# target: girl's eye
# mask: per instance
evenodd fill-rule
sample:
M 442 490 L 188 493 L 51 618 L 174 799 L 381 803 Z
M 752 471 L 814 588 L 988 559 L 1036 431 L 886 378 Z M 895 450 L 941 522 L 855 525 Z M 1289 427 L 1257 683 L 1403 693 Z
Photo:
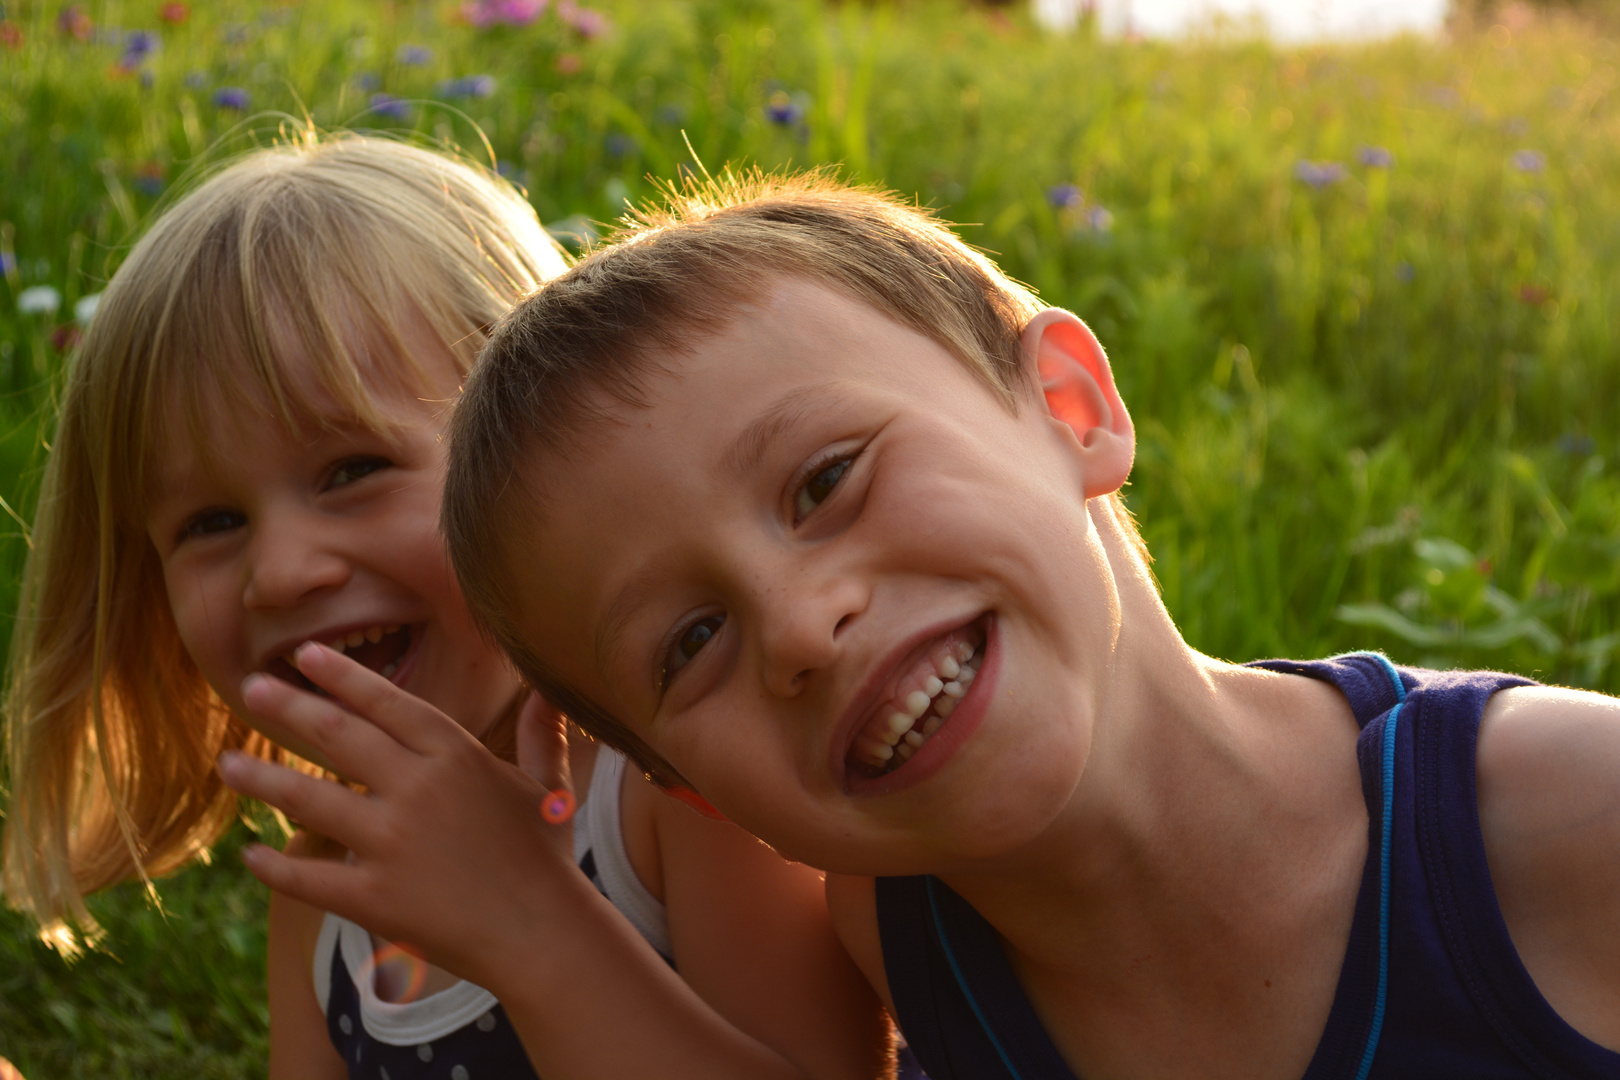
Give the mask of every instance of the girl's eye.
M 329 481 L 328 487 L 336 487 L 351 483 L 391 466 L 391 462 L 386 459 L 374 457 L 363 457 L 342 461 L 333 468 Z
M 796 516 L 800 521 L 806 517 L 829 496 L 853 463 L 853 458 L 844 458 L 829 464 L 812 475 L 796 494 L 794 507 Z
M 236 511 L 220 508 L 214 508 L 199 513 L 186 520 L 181 529 L 181 539 L 188 539 L 222 533 L 241 526 L 245 523 L 245 516 Z
M 726 619 L 722 614 L 701 619 L 686 627 L 673 644 L 665 661 L 663 675 L 666 680 L 696 656 L 718 632 Z

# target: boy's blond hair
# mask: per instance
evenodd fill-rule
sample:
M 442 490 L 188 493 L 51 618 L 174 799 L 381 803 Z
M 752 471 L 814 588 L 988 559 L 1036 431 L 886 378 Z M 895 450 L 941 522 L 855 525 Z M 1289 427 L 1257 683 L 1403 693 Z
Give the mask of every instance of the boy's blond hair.
M 409 359 L 422 343 L 402 340 L 399 321 L 435 336 L 464 373 L 495 320 L 566 262 L 521 194 L 486 168 L 385 138 L 307 132 L 239 158 L 182 199 L 135 245 L 107 288 L 71 369 L 41 494 L 11 655 L 4 724 L 12 793 L 6 826 L 3 883 L 8 901 L 39 919 L 43 935 L 70 950 L 75 940 L 65 920 L 94 935 L 84 894 L 131 877 L 163 874 L 202 852 L 232 820 L 237 800 L 214 772 L 215 757 L 227 747 L 282 761 L 288 756 L 225 709 L 187 655 L 170 614 L 160 563 L 144 523 L 157 443 L 201 438 L 207 417 L 243 403 L 300 432 L 320 413 L 311 395 L 328 396 L 363 424 L 382 423 L 370 399 L 379 379 L 424 387 L 412 360 L 385 370 L 368 351 Z M 289 348 L 306 361 L 314 379 L 287 379 L 278 360 Z
M 878 190 L 849 186 L 820 171 L 799 175 L 731 174 L 669 186 L 660 205 L 634 212 L 614 239 L 515 308 L 493 332 L 451 420 L 450 460 L 442 509 L 451 558 L 472 613 L 530 681 L 590 733 L 625 753 L 663 784 L 683 783 L 677 771 L 627 727 L 567 685 L 524 641 L 520 628 L 521 599 L 509 586 L 513 543 L 547 498 L 542 481 L 528 479 L 539 454 L 569 455 L 569 441 L 601 410 L 602 396 L 636 407 L 646 403 L 640 388 L 651 352 L 686 352 L 727 323 L 740 306 L 765 301 L 775 280 L 803 278 L 846 294 L 943 346 L 1011 409 L 1030 388 L 1022 351 L 1022 328 L 1042 307 L 1035 297 L 925 210 Z M 1134 537 L 1134 526 L 1115 495 L 1110 506 Z

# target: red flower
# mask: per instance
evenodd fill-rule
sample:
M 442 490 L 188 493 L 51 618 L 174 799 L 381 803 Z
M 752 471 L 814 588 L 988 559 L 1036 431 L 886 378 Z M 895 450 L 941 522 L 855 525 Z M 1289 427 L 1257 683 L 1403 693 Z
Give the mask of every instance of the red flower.
M 76 4 L 70 6 L 58 14 L 57 27 L 62 34 L 71 36 L 81 41 L 87 41 L 91 36 L 93 27 L 90 19 L 80 6 Z
M 1542 286 L 1531 284 L 1521 284 L 1518 290 L 1518 297 L 1522 302 L 1534 306 L 1540 306 L 1548 302 L 1551 298 L 1550 290 Z
M 23 44 L 23 34 L 21 28 L 14 23 L 7 21 L 0 21 L 0 44 L 14 51 L 20 49 Z
M 191 13 L 190 5 L 179 0 L 163 3 L 159 10 L 159 16 L 162 21 L 171 25 L 178 25 L 187 21 Z
M 79 343 L 81 336 L 80 328 L 74 323 L 65 323 L 55 328 L 51 333 L 50 342 L 53 348 L 59 352 L 67 351 Z

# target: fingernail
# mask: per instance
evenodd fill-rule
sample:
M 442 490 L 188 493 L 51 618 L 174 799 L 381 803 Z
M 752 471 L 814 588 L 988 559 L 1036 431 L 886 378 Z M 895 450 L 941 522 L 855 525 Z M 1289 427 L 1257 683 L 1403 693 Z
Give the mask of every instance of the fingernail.
M 228 773 L 236 768 L 243 756 L 240 751 L 227 749 L 221 752 L 216 759 L 216 766 L 223 777 L 229 780 Z
M 256 700 L 266 694 L 272 682 L 272 677 L 261 673 L 254 673 L 245 677 L 241 685 L 241 693 L 245 704 L 251 709 L 258 710 L 262 703 Z
M 250 843 L 242 848 L 240 854 L 244 863 L 250 866 L 260 859 L 265 849 L 264 845 L 256 843 Z
M 322 647 L 317 643 L 310 640 L 300 645 L 294 652 L 294 659 L 301 672 L 310 662 L 317 662 L 322 652 Z

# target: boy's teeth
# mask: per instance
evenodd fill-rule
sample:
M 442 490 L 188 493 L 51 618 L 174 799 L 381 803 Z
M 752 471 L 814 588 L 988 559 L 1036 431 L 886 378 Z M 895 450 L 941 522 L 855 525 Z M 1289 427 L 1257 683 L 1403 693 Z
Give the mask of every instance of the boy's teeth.
M 977 673 L 975 648 L 966 642 L 955 642 L 933 663 L 934 673 L 923 676 L 919 689 L 913 689 L 897 700 L 882 722 L 873 721 L 855 741 L 851 756 L 872 768 L 887 771 L 908 760 L 944 723 L 957 707 Z
M 374 626 L 367 629 L 364 633 L 365 640 L 371 643 L 375 643 L 379 642 L 384 634 L 384 629 L 380 626 Z

